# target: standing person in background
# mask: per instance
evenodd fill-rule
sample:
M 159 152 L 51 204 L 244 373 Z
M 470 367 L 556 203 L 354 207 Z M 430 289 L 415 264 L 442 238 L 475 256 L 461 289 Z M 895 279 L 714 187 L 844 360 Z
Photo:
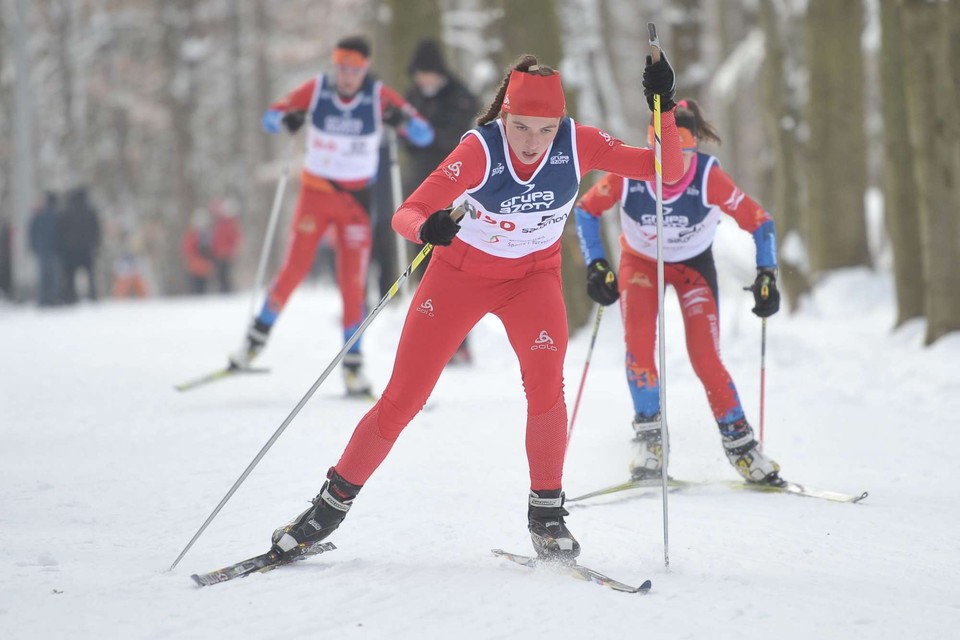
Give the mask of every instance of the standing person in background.
M 581 548 L 566 526 L 562 474 L 566 443 L 567 414 L 563 391 L 563 366 L 568 334 L 560 271 L 562 228 L 577 198 L 581 177 L 590 170 L 605 170 L 639 179 L 653 179 L 656 161 L 651 150 L 628 146 L 599 129 L 577 123 L 566 115 L 561 75 L 527 54 L 509 69 L 492 103 L 473 129 L 393 216 L 393 228 L 411 242 L 435 244 L 436 253 L 411 301 L 400 339 L 393 372 L 380 400 L 360 421 L 338 463 L 328 471 L 327 480 L 310 508 L 272 534 L 273 551 L 286 559 L 297 557 L 339 527 L 364 484 L 387 456 L 401 432 L 425 404 L 448 360 L 474 325 L 489 312 L 499 317 L 520 363 L 521 379 L 527 400 L 526 447 L 529 468 L 528 529 L 537 554 L 548 559 L 573 560 Z M 644 70 L 644 86 L 650 103 L 654 94 L 662 96 L 663 175 L 670 180 L 680 179 L 683 164 L 673 113 L 674 73 L 664 57 Z M 463 207 L 469 214 L 458 223 L 444 208 L 452 203 Z
M 673 286 L 680 301 L 689 356 L 694 369 L 706 391 L 728 460 L 748 482 L 779 484 L 779 465 L 762 453 L 746 418 L 735 386 L 720 357 L 717 274 L 711 247 L 723 213 L 732 217 L 742 229 L 752 234 L 756 248 L 755 314 L 763 319 L 777 312 L 780 298 L 776 285 L 776 234 L 773 220 L 765 210 L 736 186 L 714 157 L 697 150 L 700 139 L 721 143 L 715 127 L 704 120 L 699 107 L 693 100 L 681 100 L 675 112 L 683 150 L 684 172 L 680 180 L 663 178 L 663 250 L 665 284 Z M 575 208 L 577 227 L 584 259 L 587 265 L 588 295 L 599 304 L 610 305 L 620 297 L 626 335 L 626 373 L 635 413 L 632 424 L 639 453 L 629 466 L 634 480 L 662 476 L 659 381 L 655 358 L 658 310 L 656 214 L 655 186 L 652 182 L 607 175 L 587 192 Z M 619 276 L 607 284 L 606 275 L 610 270 L 600 238 L 600 215 L 619 202 L 622 229 Z M 652 126 L 647 141 L 653 146 Z
M 435 39 L 426 38 L 419 42 L 407 70 L 413 83 L 404 96 L 434 127 L 435 135 L 433 143 L 423 147 L 405 145 L 409 160 L 404 177 L 404 194 L 410 194 L 434 171 L 460 142 L 462 136 L 471 128 L 480 107 L 478 100 L 466 87 L 461 80 L 448 69 L 439 44 Z M 450 364 L 470 364 L 473 360 L 466 337 L 450 360 Z
M 360 324 L 365 314 L 365 287 L 371 240 L 369 211 L 372 184 L 376 181 L 380 142 L 384 125 L 392 126 L 415 145 L 429 145 L 433 139 L 433 129 L 398 93 L 368 75 L 370 63 L 370 47 L 366 37 L 354 36 L 339 41 L 333 52 L 333 72 L 319 74 L 273 104 L 263 116 L 262 124 L 269 133 L 279 133 L 284 127 L 292 134 L 305 124 L 308 130 L 305 161 L 287 252 L 282 269 L 273 282 L 260 312 L 254 319 L 242 348 L 230 358 L 231 366 L 245 369 L 264 347 L 271 330 L 288 299 L 310 269 L 318 244 L 331 223 L 336 229 L 337 278 L 343 302 L 343 340 L 348 341 Z M 364 372 L 361 343 L 358 339 L 344 358 L 344 378 L 348 395 L 367 396 L 371 394 L 371 385 Z
M 48 190 L 45 194 L 44 203 L 36 209 L 30 223 L 29 234 L 30 247 L 37 259 L 38 271 L 38 280 L 37 301 L 39 306 L 53 306 L 60 302 L 61 268 L 58 252 L 57 230 L 59 214 L 56 195 Z
M 209 280 L 214 271 L 214 266 L 212 250 L 212 232 L 209 212 L 199 208 L 194 212 L 190 223 L 181 240 L 181 251 L 189 279 L 189 290 L 191 294 L 200 295 L 206 293 Z
M 211 253 L 215 268 L 220 293 L 227 293 L 233 290 L 232 270 L 242 242 L 242 230 L 233 204 L 225 199 L 215 199 L 210 202 L 209 209 L 212 214 Z
M 8 218 L 4 213 L 0 217 L 0 292 L 8 299 L 13 299 L 12 247 L 12 242 L 13 238 L 12 227 Z
M 89 204 L 86 188 L 81 186 L 70 192 L 66 205 L 58 219 L 57 230 L 57 243 L 64 276 L 63 301 L 69 304 L 76 303 L 78 298 L 76 290 L 76 273 L 81 270 L 86 272 L 90 301 L 97 301 L 97 286 L 95 272 L 96 255 L 101 239 L 101 230 L 98 212 Z
M 117 298 L 147 298 L 148 290 L 141 265 L 143 250 L 143 236 L 137 229 L 135 223 L 127 220 L 121 222 L 119 237 L 119 249 L 113 263 L 113 296 Z

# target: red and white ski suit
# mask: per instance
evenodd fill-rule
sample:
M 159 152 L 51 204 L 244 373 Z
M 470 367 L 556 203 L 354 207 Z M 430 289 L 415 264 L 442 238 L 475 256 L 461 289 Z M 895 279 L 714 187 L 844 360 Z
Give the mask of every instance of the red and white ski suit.
M 519 360 L 527 404 L 526 448 L 532 490 L 557 489 L 562 486 L 562 470 L 566 444 L 567 413 L 563 393 L 563 365 L 568 335 L 560 272 L 561 248 L 558 234 L 555 243 L 517 258 L 498 256 L 456 238 L 449 247 L 438 247 L 410 305 L 401 336 L 393 372 L 380 400 L 360 421 L 335 469 L 348 482 L 362 486 L 385 458 L 400 433 L 425 404 L 443 368 L 472 327 L 487 313 L 493 313 L 503 321 L 509 340 Z M 467 134 L 460 144 L 406 201 L 393 217 L 393 228 L 411 242 L 419 242 L 419 229 L 430 214 L 447 206 L 482 183 L 491 172 L 486 151 L 478 136 Z M 655 177 L 654 151 L 628 146 L 597 128 L 574 123 L 579 176 L 596 169 L 641 180 Z M 678 180 L 683 173 L 683 162 L 673 112 L 662 114 L 663 170 L 666 180 Z M 514 176 L 525 183 L 544 165 L 542 161 L 524 165 L 510 148 L 509 157 Z
M 310 270 L 318 246 L 331 224 L 335 228 L 336 256 L 336 275 L 343 302 L 343 326 L 346 331 L 359 325 L 365 313 L 364 301 L 366 277 L 372 238 L 369 210 L 370 192 L 366 189 L 376 177 L 376 164 L 380 147 L 368 144 L 365 154 L 370 156 L 371 169 L 359 179 L 341 179 L 336 164 L 330 167 L 310 166 L 310 148 L 307 163 L 301 173 L 301 186 L 296 204 L 285 258 L 281 269 L 270 287 L 266 305 L 270 318 L 262 317 L 270 324 L 281 311 L 294 291 Z M 307 129 L 317 100 L 319 78 L 314 77 L 271 105 L 269 109 L 283 112 L 307 111 Z M 419 116 L 399 93 L 377 81 L 374 88 L 381 113 L 392 105 Z M 363 96 L 359 95 L 351 101 L 358 102 Z

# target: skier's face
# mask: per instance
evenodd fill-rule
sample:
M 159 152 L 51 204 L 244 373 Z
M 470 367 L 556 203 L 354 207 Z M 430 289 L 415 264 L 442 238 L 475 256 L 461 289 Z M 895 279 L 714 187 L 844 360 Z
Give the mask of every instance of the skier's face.
M 436 96 L 447 82 L 446 76 L 436 72 L 430 71 L 423 71 L 417 70 L 412 75 L 412 80 L 416 85 L 421 94 L 428 98 Z
M 338 94 L 345 98 L 350 98 L 354 96 L 361 87 L 369 69 L 369 65 L 358 66 L 345 64 L 339 64 L 334 66 L 335 74 L 335 81 Z
M 514 114 L 503 114 L 504 125 L 509 146 L 521 161 L 525 164 L 532 164 L 538 161 L 552 143 L 557 134 L 561 118 L 554 118 L 518 115 Z

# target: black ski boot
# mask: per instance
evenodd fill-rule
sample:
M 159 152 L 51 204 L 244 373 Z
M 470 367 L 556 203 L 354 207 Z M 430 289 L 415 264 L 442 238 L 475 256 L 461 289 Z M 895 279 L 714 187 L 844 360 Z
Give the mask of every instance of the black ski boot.
M 354 499 L 362 487 L 345 481 L 332 467 L 328 472 L 328 479 L 312 502 L 312 506 L 290 523 L 277 529 L 272 536 L 273 545 L 283 556 L 296 555 L 297 550 L 321 541 L 328 537 L 343 521 Z
M 534 548 L 538 556 L 543 559 L 573 562 L 580 552 L 580 545 L 567 528 L 564 522 L 564 516 L 570 515 L 563 507 L 565 496 L 561 489 L 555 490 L 541 490 L 537 492 L 531 491 L 529 496 L 528 527 Z
M 236 352 L 229 356 L 229 360 L 231 368 L 236 369 L 248 369 L 253 361 L 263 349 L 271 331 L 272 325 L 264 323 L 259 320 L 255 320 L 248 330 L 243 346 Z

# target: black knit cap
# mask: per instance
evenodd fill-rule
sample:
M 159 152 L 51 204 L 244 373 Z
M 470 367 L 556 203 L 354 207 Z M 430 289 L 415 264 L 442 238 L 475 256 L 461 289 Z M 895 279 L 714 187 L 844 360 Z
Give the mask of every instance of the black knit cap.
M 443 54 L 437 41 L 430 38 L 425 38 L 420 41 L 415 50 L 408 67 L 408 73 L 412 75 L 415 71 L 433 72 L 448 76 Z

